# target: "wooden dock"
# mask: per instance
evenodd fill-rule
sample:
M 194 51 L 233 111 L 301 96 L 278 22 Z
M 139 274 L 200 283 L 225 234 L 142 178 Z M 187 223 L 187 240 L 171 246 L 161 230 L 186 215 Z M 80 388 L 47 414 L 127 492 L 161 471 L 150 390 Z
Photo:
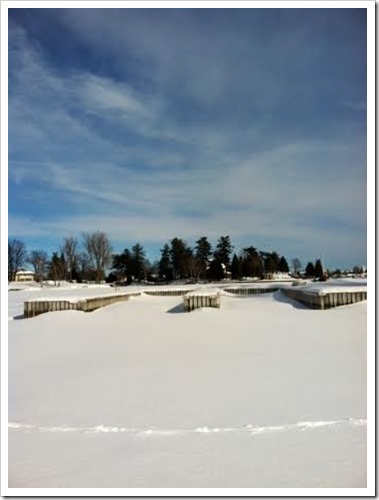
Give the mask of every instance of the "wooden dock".
M 322 310 L 340 306 L 347 305 L 362 301 L 367 300 L 367 291 L 360 290 L 354 291 L 333 291 L 329 292 L 323 288 L 319 291 L 310 291 L 306 289 L 292 288 L 282 288 L 281 290 L 283 294 L 290 298 L 297 300 L 299 302 L 304 304 L 313 309 L 320 309 Z
M 30 318 L 48 312 L 58 311 L 73 310 L 88 312 L 91 312 L 102 307 L 115 303 L 129 300 L 130 296 L 137 296 L 142 294 L 139 291 L 134 293 L 111 295 L 74 300 L 62 299 L 52 299 L 40 300 L 36 299 L 32 300 L 28 300 L 24 302 L 24 318 Z
M 247 286 L 243 287 L 238 287 L 224 288 L 224 291 L 235 295 L 254 295 L 258 294 L 271 293 L 279 290 L 281 288 L 279 287 L 260 287 Z
M 327 309 L 367 300 L 367 291 L 365 287 L 358 287 L 355 292 L 351 288 L 347 290 L 342 287 L 338 290 L 331 288 L 323 287 L 318 290 L 314 288 L 299 284 L 295 287 L 277 286 L 268 287 L 246 286 L 223 286 L 219 288 L 212 288 L 157 290 L 148 290 L 141 292 L 135 292 L 80 299 L 40 299 L 28 300 L 24 302 L 24 318 L 31 318 L 46 312 L 72 310 L 89 312 L 114 303 L 126 301 L 133 296 L 139 296 L 143 293 L 152 296 L 183 296 L 184 311 L 192 311 L 198 308 L 205 307 L 220 308 L 221 302 L 221 289 L 228 293 L 236 295 L 253 295 L 271 293 L 281 290 L 284 295 L 301 303 L 312 309 Z
M 195 289 L 190 290 L 188 289 L 183 289 L 177 290 L 174 289 L 170 290 L 147 290 L 142 293 L 144 293 L 151 296 L 183 296 L 194 291 Z
M 205 307 L 220 308 L 221 300 L 221 295 L 220 290 L 201 290 L 190 292 L 183 296 L 183 302 L 185 311 L 189 312 L 199 308 Z

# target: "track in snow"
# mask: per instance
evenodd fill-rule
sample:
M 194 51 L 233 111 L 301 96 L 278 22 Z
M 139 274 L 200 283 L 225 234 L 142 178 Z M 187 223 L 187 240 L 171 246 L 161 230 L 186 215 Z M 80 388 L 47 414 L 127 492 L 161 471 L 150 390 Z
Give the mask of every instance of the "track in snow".
M 10 430 L 28 432 L 55 433 L 76 433 L 91 434 L 114 433 L 120 433 L 127 434 L 139 437 L 165 437 L 182 435 L 224 433 L 244 433 L 252 435 L 258 435 L 276 432 L 297 430 L 304 431 L 328 427 L 344 425 L 361 426 L 367 425 L 367 419 L 351 418 L 328 421 L 308 421 L 300 422 L 278 426 L 259 426 L 250 424 L 239 427 L 199 427 L 192 429 L 144 429 L 99 425 L 91 427 L 50 426 L 41 426 L 12 422 L 7 425 Z

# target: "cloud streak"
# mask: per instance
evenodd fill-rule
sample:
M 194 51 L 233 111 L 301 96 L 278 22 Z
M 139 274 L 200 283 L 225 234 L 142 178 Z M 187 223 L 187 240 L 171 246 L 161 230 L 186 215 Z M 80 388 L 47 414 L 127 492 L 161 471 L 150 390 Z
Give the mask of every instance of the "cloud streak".
M 196 12 L 169 11 L 169 15 L 125 9 L 117 17 L 116 12 L 66 9 L 58 19 L 50 9 L 26 18 L 19 14 L 10 20 L 9 171 L 9 234 L 37 242 L 54 233 L 56 239 L 78 232 L 103 229 L 121 246 L 137 240 L 157 245 L 177 235 L 192 240 L 204 234 L 216 239 L 220 234 L 231 234 L 237 246 L 248 243 L 275 248 L 289 257 L 299 254 L 311 259 L 321 252 L 329 253 L 337 266 L 340 257 L 345 263 L 365 260 L 366 220 L 366 139 L 361 84 L 355 85 L 356 75 L 351 74 L 337 102 L 328 110 L 322 109 L 329 101 L 346 70 L 331 75 L 321 66 L 327 50 L 342 55 L 344 34 L 326 30 L 323 40 L 315 47 L 316 23 L 311 23 L 311 34 L 286 11 L 286 20 L 271 39 L 257 27 L 254 40 L 239 14 L 232 13 L 229 19 L 209 10 L 202 19 Z M 300 82 L 296 77 L 303 71 L 300 61 L 311 49 L 314 60 Z M 59 36 L 71 36 L 70 48 L 58 58 Z M 54 36 L 38 24 L 43 20 L 57 27 Z M 354 20 L 342 16 L 341 26 L 346 29 Z M 262 23 L 274 22 L 265 12 Z M 354 87 L 358 96 L 350 98 Z M 311 82 L 317 69 L 317 81 Z M 121 29 L 126 21 L 129 29 Z M 91 58 L 84 57 L 91 49 Z

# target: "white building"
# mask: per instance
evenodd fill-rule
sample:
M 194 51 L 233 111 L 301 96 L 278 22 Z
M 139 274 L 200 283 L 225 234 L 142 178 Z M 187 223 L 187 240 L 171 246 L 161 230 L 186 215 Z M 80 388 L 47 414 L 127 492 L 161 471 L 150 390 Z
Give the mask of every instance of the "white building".
M 35 273 L 31 271 L 25 270 L 21 270 L 17 272 L 15 276 L 15 281 L 18 282 L 30 282 L 34 281 L 35 277 Z

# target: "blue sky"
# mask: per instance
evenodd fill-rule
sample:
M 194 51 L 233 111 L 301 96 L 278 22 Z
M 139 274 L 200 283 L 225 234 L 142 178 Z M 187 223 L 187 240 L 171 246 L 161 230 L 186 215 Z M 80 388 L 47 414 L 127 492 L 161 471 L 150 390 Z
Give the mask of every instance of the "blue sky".
M 141 242 L 152 260 L 159 258 L 162 243 L 179 236 L 192 245 L 205 234 L 214 244 L 221 235 L 230 235 L 236 250 L 251 244 L 262 250 L 276 250 L 289 260 L 297 256 L 304 263 L 322 257 L 327 268 L 366 264 L 366 173 L 366 9 L 174 9 L 30 9 L 9 9 L 9 164 L 8 168 L 9 236 L 24 240 L 29 250 L 43 247 L 50 252 L 59 248 L 63 237 L 98 230 L 106 231 L 116 252 Z

